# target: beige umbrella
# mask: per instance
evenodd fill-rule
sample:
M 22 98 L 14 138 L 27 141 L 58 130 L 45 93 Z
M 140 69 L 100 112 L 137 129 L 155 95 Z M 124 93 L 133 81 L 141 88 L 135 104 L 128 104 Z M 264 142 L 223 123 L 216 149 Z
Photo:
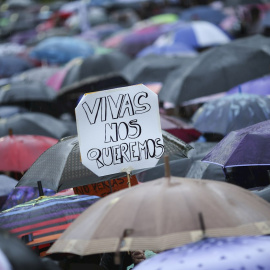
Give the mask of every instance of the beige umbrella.
M 210 237 L 270 234 L 270 204 L 259 197 L 244 189 L 234 185 L 216 181 L 172 177 L 168 178 L 162 178 L 120 191 L 101 199 L 80 215 L 53 245 L 47 253 L 61 253 L 66 252 L 81 255 L 143 249 L 158 250 L 164 250 L 198 240 L 205 235 Z

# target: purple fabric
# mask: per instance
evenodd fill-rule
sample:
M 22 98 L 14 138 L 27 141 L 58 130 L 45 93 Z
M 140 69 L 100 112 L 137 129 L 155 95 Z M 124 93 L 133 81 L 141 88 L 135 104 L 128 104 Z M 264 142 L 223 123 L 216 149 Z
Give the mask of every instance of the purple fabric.
M 263 95 L 270 95 L 270 76 L 265 76 L 251 81 L 249 81 L 244 83 L 231 89 L 227 92 L 227 95 L 229 95 L 241 92 L 242 93 L 252 94 Z
M 177 270 L 181 269 L 186 270 L 203 270 L 201 269 L 213 270 L 270 270 L 269 258 L 270 256 L 270 237 L 266 236 L 247 236 L 242 237 L 207 238 L 198 242 L 169 250 L 161 253 L 149 259 L 147 259 L 136 267 L 133 269 L 140 270 Z
M 270 148 L 270 119 L 251 126 L 238 130 L 231 132 L 212 149 L 202 160 L 203 161 L 220 165 L 224 167 L 247 166 L 266 165 L 270 165 L 270 152 L 265 150 Z

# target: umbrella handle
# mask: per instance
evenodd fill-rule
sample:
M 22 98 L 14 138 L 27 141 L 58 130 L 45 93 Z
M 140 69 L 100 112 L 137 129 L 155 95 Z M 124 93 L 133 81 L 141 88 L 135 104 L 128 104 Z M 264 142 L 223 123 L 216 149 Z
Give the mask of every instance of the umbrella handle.
M 44 194 L 41 181 L 37 181 L 39 192 L 39 196 L 44 196 Z

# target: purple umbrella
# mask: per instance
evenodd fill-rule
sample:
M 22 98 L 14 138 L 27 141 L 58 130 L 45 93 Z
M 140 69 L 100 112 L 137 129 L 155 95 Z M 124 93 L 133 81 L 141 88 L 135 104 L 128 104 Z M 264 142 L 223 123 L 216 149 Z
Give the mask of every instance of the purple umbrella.
M 243 236 L 241 237 L 207 238 L 197 242 L 163 252 L 139 264 L 135 269 L 138 270 L 180 270 L 178 269 L 191 270 L 203 269 L 212 270 L 270 270 L 269 258 L 270 254 L 270 238 L 267 236 Z
M 227 95 L 231 95 L 232 94 L 241 92 L 242 93 L 252 94 L 263 95 L 270 95 L 270 75 L 268 75 L 257 79 L 246 82 L 238 86 L 234 87 L 227 92 Z
M 270 149 L 270 119 L 245 128 L 231 132 L 216 145 L 202 160 L 202 161 L 219 165 L 223 167 L 252 166 L 261 166 L 270 165 L 270 153 L 266 150 Z

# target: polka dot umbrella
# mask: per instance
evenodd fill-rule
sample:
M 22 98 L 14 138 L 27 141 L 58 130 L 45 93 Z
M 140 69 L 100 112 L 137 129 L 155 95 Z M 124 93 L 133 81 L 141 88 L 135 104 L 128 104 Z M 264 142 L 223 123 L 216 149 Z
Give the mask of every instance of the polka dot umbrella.
M 166 269 L 173 270 L 179 269 L 192 270 L 200 269 L 215 270 L 217 269 L 222 270 L 252 270 L 256 269 L 261 270 L 266 270 L 270 269 L 269 259 L 270 251 L 270 237 L 266 236 L 244 236 L 240 237 L 214 238 L 207 238 L 195 243 L 165 251 L 139 264 L 136 268 L 136 270 L 168 270 Z

